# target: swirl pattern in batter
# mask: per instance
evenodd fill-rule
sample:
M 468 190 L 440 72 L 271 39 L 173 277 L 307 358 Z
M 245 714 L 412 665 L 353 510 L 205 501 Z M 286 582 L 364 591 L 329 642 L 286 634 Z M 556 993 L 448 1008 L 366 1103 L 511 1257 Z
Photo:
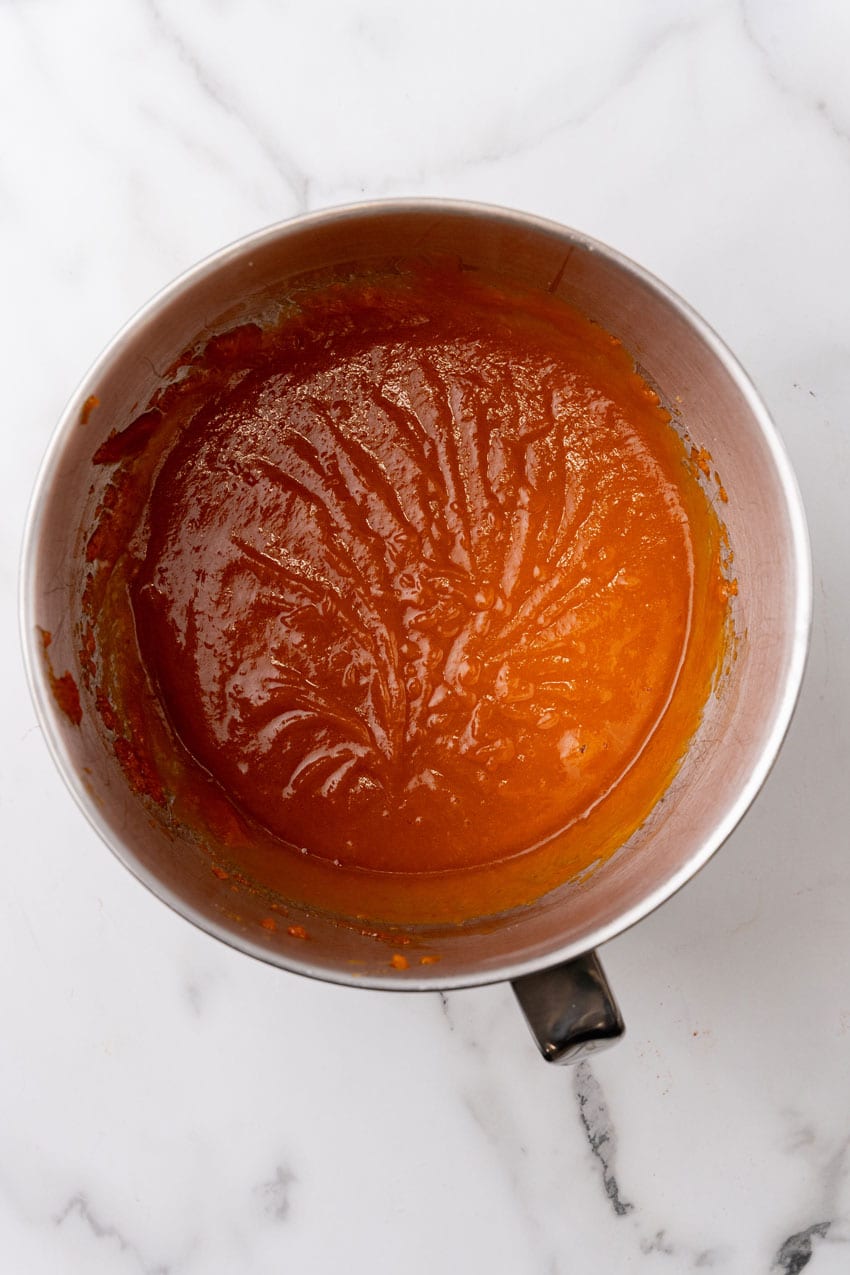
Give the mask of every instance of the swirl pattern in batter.
M 144 553 L 130 590 L 141 654 L 170 721 L 186 748 L 249 816 L 282 841 L 343 866 L 411 874 L 474 867 L 518 855 L 582 820 L 613 795 L 662 720 L 675 689 L 689 640 L 694 586 L 694 548 L 683 487 L 693 482 L 666 413 L 612 337 L 563 306 L 541 302 L 520 308 L 497 291 L 458 275 L 431 276 L 413 271 L 383 280 L 341 284 L 308 298 L 273 329 L 247 328 L 217 354 L 216 391 L 180 430 L 162 462 L 144 514 Z

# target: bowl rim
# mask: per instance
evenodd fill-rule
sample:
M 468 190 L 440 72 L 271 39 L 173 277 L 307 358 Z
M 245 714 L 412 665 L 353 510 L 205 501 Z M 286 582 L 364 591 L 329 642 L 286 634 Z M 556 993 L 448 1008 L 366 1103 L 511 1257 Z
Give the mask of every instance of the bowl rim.
M 719 335 L 677 292 L 631 258 L 599 240 L 549 218 L 500 205 L 457 199 L 415 197 L 356 201 L 299 214 L 271 224 L 227 244 L 188 268 L 159 290 L 124 323 L 86 371 L 60 415 L 40 464 L 25 520 L 20 559 L 18 601 L 20 639 L 26 675 L 37 718 L 50 755 L 78 807 L 115 857 L 158 899 L 201 930 L 239 952 L 288 971 L 327 982 L 373 990 L 441 991 L 507 981 L 574 959 L 630 929 L 674 895 L 704 867 L 734 831 L 766 781 L 786 737 L 801 690 L 811 635 L 813 596 L 811 547 L 800 489 L 784 443 L 767 408 L 746 371 Z M 546 955 L 514 960 L 499 968 L 459 975 L 366 973 L 332 970 L 264 948 L 247 934 L 237 936 L 197 910 L 139 862 L 101 813 L 73 765 L 63 737 L 58 710 L 47 688 L 36 620 L 36 566 L 48 494 L 62 460 L 66 439 L 76 427 L 81 407 L 104 371 L 138 330 L 184 291 L 232 261 L 276 241 L 303 234 L 327 223 L 400 213 L 460 216 L 485 220 L 558 237 L 603 257 L 662 298 L 689 326 L 725 370 L 742 395 L 770 453 L 781 488 L 790 525 L 793 560 L 793 636 L 784 685 L 775 705 L 773 723 L 755 765 L 708 837 L 668 879 L 614 919 L 598 927 L 587 940 L 573 941 Z

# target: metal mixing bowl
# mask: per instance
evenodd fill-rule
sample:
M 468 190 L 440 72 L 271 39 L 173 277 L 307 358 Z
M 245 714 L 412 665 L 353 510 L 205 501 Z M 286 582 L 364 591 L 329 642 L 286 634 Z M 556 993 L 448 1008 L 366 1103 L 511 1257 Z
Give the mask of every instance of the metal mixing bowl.
M 59 423 L 38 478 L 26 534 L 20 599 L 25 660 L 39 717 L 54 759 L 80 807 L 114 853 L 153 893 L 200 928 L 251 955 L 301 974 L 356 986 L 407 990 L 446 989 L 511 978 L 547 1057 L 572 1057 L 618 1034 L 622 1026 L 592 950 L 657 908 L 703 866 L 733 830 L 765 780 L 790 721 L 804 669 L 811 610 L 810 557 L 803 509 L 792 469 L 768 413 L 745 373 L 713 331 L 678 297 L 636 264 L 573 230 L 518 212 L 464 203 L 419 200 L 370 203 L 311 214 L 264 230 L 212 256 L 160 293 L 116 336 L 78 388 Z M 737 658 L 719 696 L 712 696 L 667 798 L 619 851 L 580 884 L 566 884 L 518 913 L 448 930 L 434 942 L 438 964 L 393 970 L 374 938 L 310 914 L 308 944 L 259 928 L 266 904 L 246 894 L 235 911 L 232 893 L 194 844 L 174 845 L 129 788 L 84 699 L 83 722 L 74 726 L 57 706 L 45 665 L 39 628 L 52 632 L 52 668 L 79 677 L 78 638 L 85 510 L 90 508 L 93 452 L 111 427 L 121 429 L 150 398 L 176 356 L 199 338 L 256 316 L 297 274 L 380 258 L 448 254 L 519 286 L 557 294 L 623 341 L 644 374 L 677 409 L 690 436 L 709 449 L 729 497 L 722 513 L 735 554 Z M 101 404 L 84 428 L 79 424 L 84 403 L 94 393 Z

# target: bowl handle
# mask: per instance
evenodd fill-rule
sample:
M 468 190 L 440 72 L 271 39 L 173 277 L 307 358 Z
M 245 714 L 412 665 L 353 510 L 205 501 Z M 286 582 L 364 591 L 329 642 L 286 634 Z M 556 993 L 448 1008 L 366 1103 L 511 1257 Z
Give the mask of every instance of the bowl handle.
M 545 1060 L 562 1064 L 576 1062 L 617 1042 L 625 1032 L 624 1023 L 595 950 L 566 962 L 513 980 L 512 987 Z

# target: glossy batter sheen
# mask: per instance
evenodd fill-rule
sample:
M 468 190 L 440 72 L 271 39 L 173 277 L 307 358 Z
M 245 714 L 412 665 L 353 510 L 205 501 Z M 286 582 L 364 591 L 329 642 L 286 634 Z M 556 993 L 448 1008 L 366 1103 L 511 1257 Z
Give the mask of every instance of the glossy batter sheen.
M 434 277 L 414 272 L 380 282 L 341 284 L 305 302 L 272 331 L 248 327 L 215 352 L 220 371 L 215 396 L 184 425 L 161 466 L 145 509 L 143 548 L 130 590 L 141 654 L 171 724 L 187 749 L 247 816 L 284 842 L 340 866 L 418 874 L 483 865 L 515 856 L 584 820 L 588 862 L 596 856 L 592 813 L 602 804 L 610 827 L 612 801 L 669 706 L 688 644 L 694 589 L 694 553 L 685 487 L 695 482 L 665 413 L 613 338 L 563 307 L 541 302 L 524 308 L 460 274 Z M 626 834 L 645 816 L 645 788 L 617 813 Z

